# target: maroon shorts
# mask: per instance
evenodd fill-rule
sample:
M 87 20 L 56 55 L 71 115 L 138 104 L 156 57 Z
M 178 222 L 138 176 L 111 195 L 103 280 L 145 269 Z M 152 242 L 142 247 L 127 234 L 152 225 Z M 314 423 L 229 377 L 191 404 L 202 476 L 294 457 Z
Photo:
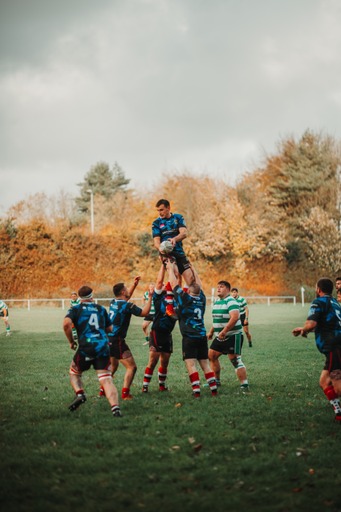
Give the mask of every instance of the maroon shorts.
M 330 373 L 335 370 L 341 370 L 341 347 L 339 346 L 332 351 L 326 354 L 325 353 L 326 359 L 326 361 L 324 366 L 324 370 L 326 370 Z
M 110 337 L 109 335 L 109 342 L 110 356 L 115 358 L 118 359 L 123 359 L 131 356 L 131 352 L 129 346 L 126 344 L 125 339 L 118 337 Z
M 156 352 L 173 353 L 173 345 L 172 334 L 166 331 L 156 330 L 151 330 L 149 337 L 149 346 L 153 351 L 153 348 Z

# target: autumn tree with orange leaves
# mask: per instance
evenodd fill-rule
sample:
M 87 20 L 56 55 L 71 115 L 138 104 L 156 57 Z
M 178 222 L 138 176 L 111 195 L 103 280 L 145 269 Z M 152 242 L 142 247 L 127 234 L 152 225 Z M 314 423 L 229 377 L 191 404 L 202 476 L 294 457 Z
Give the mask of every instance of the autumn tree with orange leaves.
M 151 225 L 157 214 L 155 204 L 159 198 L 167 198 L 171 203 L 172 211 L 183 214 L 187 223 L 189 236 L 184 242 L 187 253 L 199 272 L 207 293 L 223 277 L 247 292 L 269 294 L 297 293 L 303 283 L 313 283 L 321 273 L 332 278 L 341 272 L 340 249 L 340 173 L 341 163 L 339 143 L 330 137 L 306 131 L 298 141 L 291 137 L 279 142 L 277 154 L 265 156 L 263 165 L 246 175 L 233 187 L 221 180 L 204 175 L 196 177 L 185 172 L 167 176 L 160 181 L 156 190 L 140 193 L 126 187 L 129 183 L 120 167 L 116 174 L 103 162 L 92 168 L 81 186 L 80 198 L 73 198 L 63 192 L 51 199 L 39 193 L 11 207 L 0 223 L 0 262 L 1 276 L 0 293 L 3 298 L 63 296 L 85 283 L 91 284 L 101 294 L 111 295 L 112 284 L 117 281 L 131 281 L 135 275 L 141 275 L 144 283 L 154 280 L 160 263 L 151 238 Z M 85 195 L 89 182 L 96 172 L 106 177 L 113 186 L 110 194 L 104 194 L 101 187 L 93 181 L 95 222 L 96 228 L 94 236 L 90 233 L 88 209 L 83 207 L 83 214 L 79 212 L 80 201 L 89 201 L 89 194 Z

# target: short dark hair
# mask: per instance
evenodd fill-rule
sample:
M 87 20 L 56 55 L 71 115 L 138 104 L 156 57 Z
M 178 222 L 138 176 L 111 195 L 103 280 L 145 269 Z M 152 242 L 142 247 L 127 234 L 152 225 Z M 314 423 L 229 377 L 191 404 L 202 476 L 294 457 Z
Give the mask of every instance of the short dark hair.
M 92 294 L 93 290 L 88 286 L 84 285 L 86 286 L 82 286 L 78 291 L 78 294 L 81 299 L 84 298 L 90 298 Z
M 223 285 L 230 290 L 231 286 L 229 282 L 224 280 L 220 280 L 218 283 L 218 285 Z
M 337 277 L 336 277 L 335 281 L 341 281 L 341 276 Z
M 231 289 L 231 293 L 233 291 L 236 291 L 238 294 L 238 289 L 234 287 L 234 288 Z
M 120 295 L 122 291 L 125 286 L 124 283 L 120 282 L 122 283 L 118 283 L 113 286 L 113 292 L 115 297 L 119 296 Z
M 327 278 L 320 278 L 317 283 L 317 287 L 324 293 L 329 295 L 332 294 L 333 290 L 333 283 L 331 279 Z
M 199 295 L 200 293 L 201 288 L 199 284 L 194 281 L 189 285 L 188 290 L 188 292 L 191 293 L 191 292 L 196 295 Z
M 170 202 L 166 199 L 161 199 L 157 201 L 156 206 L 157 207 L 161 207 L 159 206 L 163 205 L 167 208 L 171 207 L 170 206 Z

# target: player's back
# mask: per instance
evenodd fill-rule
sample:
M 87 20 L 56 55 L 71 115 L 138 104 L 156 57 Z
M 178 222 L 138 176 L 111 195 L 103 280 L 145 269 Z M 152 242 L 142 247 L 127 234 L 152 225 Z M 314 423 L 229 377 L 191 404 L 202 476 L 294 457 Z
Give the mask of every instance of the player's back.
M 206 306 L 206 297 L 201 289 L 199 296 L 195 296 L 183 291 L 180 287 L 176 286 L 174 289 L 174 295 L 177 306 L 177 311 L 179 319 L 179 324 L 182 335 L 190 338 L 206 336 L 206 329 L 204 323 L 204 318 Z

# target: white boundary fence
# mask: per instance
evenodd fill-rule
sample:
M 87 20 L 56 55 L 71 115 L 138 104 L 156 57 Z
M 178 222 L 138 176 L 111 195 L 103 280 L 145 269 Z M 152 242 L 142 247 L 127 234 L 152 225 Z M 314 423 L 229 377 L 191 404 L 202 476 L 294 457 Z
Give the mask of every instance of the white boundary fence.
M 70 299 L 61 298 L 57 298 L 45 299 L 3 299 L 8 305 L 20 303 L 29 310 L 31 310 L 32 306 L 45 305 L 53 305 L 50 303 L 57 303 L 64 310 L 69 308 Z M 245 298 L 249 304 L 256 302 L 266 303 L 269 307 L 273 303 L 278 303 L 282 302 L 291 301 L 293 305 L 296 305 L 296 296 L 245 296 Z M 107 305 L 111 302 L 112 298 L 95 298 L 95 303 L 105 303 L 102 305 Z M 142 302 L 144 298 L 133 297 L 131 301 L 138 302 Z M 215 299 L 213 294 L 209 300 L 213 303 Z

